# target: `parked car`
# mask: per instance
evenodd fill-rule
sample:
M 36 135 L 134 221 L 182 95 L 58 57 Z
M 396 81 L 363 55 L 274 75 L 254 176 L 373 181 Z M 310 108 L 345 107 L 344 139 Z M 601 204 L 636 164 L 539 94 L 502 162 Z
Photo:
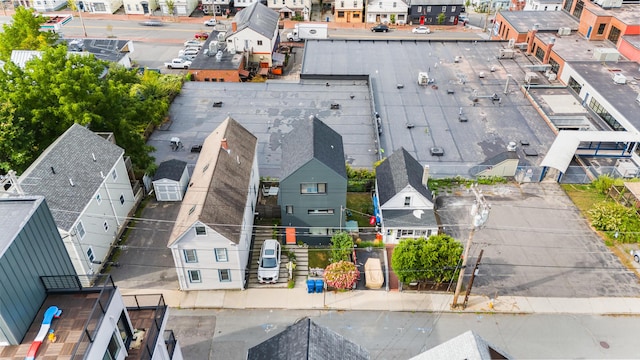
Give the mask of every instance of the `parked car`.
M 184 59 L 182 58 L 173 58 L 171 62 L 167 62 L 166 61 L 165 66 L 170 69 L 180 68 L 184 69 L 188 69 L 192 62 Z
M 202 46 L 202 42 L 199 40 L 192 39 L 184 42 L 184 46 L 187 47 L 196 47 L 201 48 Z
M 138 24 L 145 26 L 164 26 L 164 24 L 162 21 L 158 20 L 148 20 L 141 22 Z
M 431 32 L 429 28 L 424 26 L 420 26 L 412 29 L 412 33 L 417 34 L 430 34 Z
M 631 252 L 630 252 L 636 262 L 640 263 L 640 250 L 631 250 Z
M 208 39 L 209 35 L 209 33 L 205 32 L 199 32 L 194 35 L 195 39 L 205 40 Z
M 277 240 L 269 239 L 264 241 L 260 253 L 260 258 L 258 262 L 258 272 L 257 276 L 260 283 L 276 283 L 279 277 L 281 254 L 281 249 L 280 244 Z
M 215 18 L 210 18 L 212 19 L 209 19 L 205 21 L 204 20 L 204 25 L 207 26 L 214 26 L 218 23 L 217 22 Z
M 183 50 L 180 50 L 178 56 L 195 56 L 199 53 L 199 49 L 197 48 L 187 48 Z
M 389 31 L 389 27 L 387 25 L 383 24 L 379 24 L 371 28 L 371 31 L 374 32 L 387 32 Z

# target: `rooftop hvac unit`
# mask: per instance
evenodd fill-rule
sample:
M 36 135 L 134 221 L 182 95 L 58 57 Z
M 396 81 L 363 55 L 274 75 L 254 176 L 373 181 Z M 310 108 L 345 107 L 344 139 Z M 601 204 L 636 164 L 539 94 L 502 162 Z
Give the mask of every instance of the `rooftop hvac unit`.
M 511 38 L 513 39 L 509 39 L 508 46 L 508 48 L 513 49 L 515 45 L 515 39 Z
M 539 78 L 537 74 L 533 72 L 526 72 L 525 77 L 525 82 L 529 84 L 539 84 Z
M 614 73 L 613 79 L 614 83 L 619 84 L 626 84 L 626 78 L 623 74 L 617 73 L 615 75 Z
M 603 8 L 620 8 L 622 5 L 623 0 L 595 0 L 595 3 L 599 5 Z
M 620 175 L 625 178 L 632 178 L 638 176 L 639 169 L 637 165 L 630 159 L 618 159 L 616 163 L 615 168 Z
M 565 36 L 570 35 L 571 31 L 571 28 L 567 27 L 560 27 L 558 31 L 558 35 L 563 36 Z
M 516 42 L 515 47 L 521 50 L 527 50 L 528 46 L 528 44 L 527 42 L 523 42 L 521 43 L 517 43 Z
M 515 51 L 512 49 L 500 49 L 499 52 L 498 59 L 513 59 L 515 55 Z
M 549 81 L 555 81 L 557 77 L 557 74 L 556 74 L 552 72 L 550 72 L 547 76 Z
M 616 62 L 619 60 L 620 54 L 616 49 L 612 48 L 596 48 L 595 50 L 594 48 L 593 56 L 595 60 L 600 61 L 609 61 Z

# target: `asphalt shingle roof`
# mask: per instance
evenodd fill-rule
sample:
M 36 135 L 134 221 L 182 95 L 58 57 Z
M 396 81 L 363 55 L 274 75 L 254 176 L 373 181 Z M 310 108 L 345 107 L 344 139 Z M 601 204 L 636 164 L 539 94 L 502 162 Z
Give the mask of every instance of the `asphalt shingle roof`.
M 308 318 L 304 318 L 273 337 L 249 349 L 247 359 L 252 360 L 326 360 L 340 359 L 345 360 L 365 360 L 370 358 L 368 352 L 360 346 L 346 339 L 339 334 L 327 328 L 318 325 Z
M 504 359 L 506 360 L 511 359 L 511 356 L 500 349 L 493 346 L 473 331 L 468 331 L 420 354 L 410 360 L 429 360 L 452 359 L 483 360 Z
M 154 181 L 162 179 L 167 179 L 177 181 L 181 179 L 182 175 L 187 164 L 185 161 L 175 159 L 171 159 L 160 164 L 153 178 L 153 182 Z
M 236 33 L 246 28 L 248 28 L 270 39 L 273 37 L 278 26 L 279 17 L 279 13 L 258 2 L 254 2 L 236 15 L 234 20 L 237 25 Z
M 74 124 L 42 153 L 19 178 L 19 183 L 27 195 L 43 195 L 51 210 L 56 223 L 59 228 L 68 231 L 102 184 L 104 176 L 108 176 L 118 161 L 124 155 L 124 150 L 115 144 L 101 136 L 78 124 Z M 125 173 L 118 176 L 126 176 Z
M 376 179 L 380 205 L 383 205 L 394 196 L 409 185 L 415 189 L 426 198 L 433 202 L 432 192 L 422 184 L 423 166 L 402 147 L 397 150 L 376 168 Z
M 294 128 L 284 139 L 282 143 L 282 176 L 281 180 L 285 179 L 303 165 L 315 158 L 341 176 L 347 177 L 346 173 L 345 158 L 344 154 L 342 136 L 316 117 L 312 116 L 307 119 L 302 120 L 293 124 Z

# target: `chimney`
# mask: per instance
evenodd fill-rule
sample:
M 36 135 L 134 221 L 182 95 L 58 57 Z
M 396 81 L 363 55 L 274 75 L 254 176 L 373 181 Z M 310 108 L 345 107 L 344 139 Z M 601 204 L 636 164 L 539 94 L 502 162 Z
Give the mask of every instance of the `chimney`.
M 229 152 L 229 148 L 228 145 L 226 137 L 225 139 L 224 137 L 221 141 L 221 148 L 226 151 Z
M 544 64 L 548 64 L 549 62 L 550 54 L 555 42 L 555 38 L 551 38 L 548 40 L 550 40 L 542 62 Z
M 232 32 L 236 32 L 237 30 L 237 24 L 235 21 L 231 23 L 232 27 Z
M 430 169 L 429 165 L 424 165 L 423 172 L 422 180 L 422 184 L 426 187 L 427 187 L 429 177 Z
M 533 49 L 533 46 L 536 34 L 537 34 L 539 26 L 539 24 L 535 24 L 534 23 L 533 28 L 529 33 L 529 38 L 527 52 L 532 53 Z

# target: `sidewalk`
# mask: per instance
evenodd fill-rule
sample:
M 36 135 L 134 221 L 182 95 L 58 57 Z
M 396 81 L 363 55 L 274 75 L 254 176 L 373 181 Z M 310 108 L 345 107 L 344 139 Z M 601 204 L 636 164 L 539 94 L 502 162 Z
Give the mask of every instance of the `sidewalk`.
M 147 290 L 129 289 L 120 289 L 123 295 L 162 293 L 168 306 L 184 309 L 207 308 L 246 309 L 347 310 L 430 312 L 469 312 L 527 314 L 531 313 L 546 314 L 639 315 L 640 313 L 640 298 L 539 298 L 504 296 L 495 300 L 492 309 L 489 298 L 482 296 L 471 296 L 466 310 L 451 310 L 452 294 L 362 290 L 343 292 L 329 292 L 308 294 L 298 283 L 294 289 L 250 289 L 242 291 L 196 291 L 184 292 L 177 290 L 169 290 L 151 289 Z M 459 301 L 463 301 L 465 296 L 460 296 Z

